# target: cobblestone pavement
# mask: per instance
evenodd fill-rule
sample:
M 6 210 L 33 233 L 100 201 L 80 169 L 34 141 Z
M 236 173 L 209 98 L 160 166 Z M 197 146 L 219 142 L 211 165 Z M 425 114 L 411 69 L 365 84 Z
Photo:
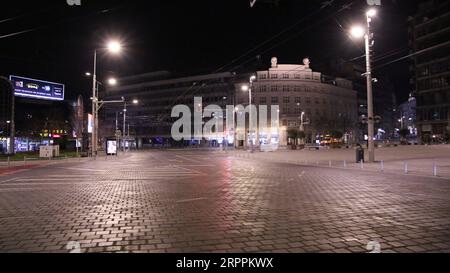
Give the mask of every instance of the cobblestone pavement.
M 118 159 L 53 164 L 12 174 L 0 175 L 0 252 L 67 252 L 80 246 L 82 252 L 201 252 L 274 252 L 278 253 L 333 252 L 368 252 L 367 247 L 376 251 L 380 248 L 381 252 L 450 252 L 450 180 L 388 174 L 376 174 L 354 170 L 306 167 L 285 163 L 273 163 L 229 156 L 223 153 L 198 152 L 156 151 L 130 154 Z

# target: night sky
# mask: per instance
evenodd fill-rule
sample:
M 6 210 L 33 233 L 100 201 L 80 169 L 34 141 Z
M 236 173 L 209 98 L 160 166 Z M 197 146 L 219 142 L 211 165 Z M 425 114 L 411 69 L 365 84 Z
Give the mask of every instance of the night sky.
M 323 1 L 301 0 L 281 0 L 277 1 L 259 0 L 254 8 L 250 8 L 248 0 L 119 1 L 82 0 L 82 7 L 69 7 L 65 0 L 45 1 L 29 1 L 15 0 L 0 9 L 0 75 L 6 76 L 12 74 L 58 82 L 66 84 L 67 98 L 73 98 L 80 94 L 89 95 L 90 81 L 83 73 L 92 70 L 93 50 L 102 46 L 110 38 L 118 38 L 126 45 L 125 52 L 119 57 L 100 54 L 98 71 L 99 81 L 111 75 L 123 76 L 166 69 L 182 75 L 223 71 L 250 71 L 269 67 L 271 56 L 277 56 L 280 63 L 300 63 L 304 56 L 311 57 L 312 65 L 325 65 L 331 58 L 343 57 L 346 61 L 364 54 L 363 42 L 351 41 L 346 31 L 354 22 L 364 22 L 363 12 L 367 5 L 366 0 L 335 0 L 331 6 L 321 8 Z M 376 41 L 375 58 L 386 57 L 375 62 L 374 67 L 379 66 L 408 54 L 407 18 L 414 13 L 418 1 L 384 0 L 379 16 L 373 23 Z M 375 76 L 389 75 L 395 86 L 399 101 L 404 101 L 410 92 L 407 60 L 379 68 Z M 350 9 L 341 9 L 344 4 L 352 4 Z M 27 31 L 13 36 L 7 35 Z

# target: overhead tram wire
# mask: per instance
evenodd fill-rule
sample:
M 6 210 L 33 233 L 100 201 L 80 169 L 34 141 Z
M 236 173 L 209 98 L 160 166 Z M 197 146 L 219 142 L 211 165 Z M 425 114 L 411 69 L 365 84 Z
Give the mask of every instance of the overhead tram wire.
M 311 17 L 316 15 L 329 6 L 324 6 L 319 9 L 303 17 L 292 25 L 284 29 L 280 32 L 268 39 L 257 45 L 240 56 L 234 59 L 230 62 L 218 68 L 215 72 L 218 72 L 229 66 L 233 64 L 244 57 L 255 51 L 259 48 L 269 43 L 277 38 L 293 29 L 300 24 Z
M 265 50 L 258 53 L 260 54 L 257 55 L 262 55 L 273 49 L 286 43 L 296 38 L 300 35 L 314 27 L 315 27 L 320 23 L 329 19 L 339 13 L 343 11 L 341 10 L 342 11 L 337 11 L 334 13 L 330 15 L 323 18 L 323 19 L 316 22 L 307 26 L 298 32 L 283 40 L 279 42 Z M 249 59 L 239 65 L 236 66 L 231 69 L 232 71 L 239 68 L 252 61 L 255 58 L 251 57 L 253 58 Z M 353 3 L 356 1 L 351 1 L 346 4 L 349 4 Z
M 384 64 L 374 67 L 373 70 L 377 70 L 379 69 L 387 66 L 404 60 L 415 56 L 420 55 L 439 48 L 447 46 L 450 46 L 450 41 L 449 41 L 424 49 L 419 51 L 402 57 Z
M 303 17 L 298 21 L 292 25 L 286 28 L 279 33 L 275 35 L 256 46 L 250 50 L 249 50 L 237 58 L 234 59 L 230 62 L 220 67 L 212 73 L 218 73 L 224 69 L 225 68 L 235 63 L 241 59 L 246 56 L 267 44 L 284 34 L 293 29 L 301 23 L 302 23 L 309 18 L 318 14 L 330 6 L 324 6 L 320 8 Z M 249 62 L 248 60 L 228 70 L 233 71 L 238 68 L 248 63 Z M 356 2 L 355 0 L 345 3 L 347 4 L 352 4 Z M 204 87 L 203 85 L 197 88 L 201 88 L 200 89 Z M 271 47 L 269 50 L 273 49 L 275 47 Z M 254 59 L 253 56 L 250 60 L 250 61 Z M 310 28 L 310 25 L 305 28 Z M 312 25 L 316 27 L 317 24 Z M 264 53 L 268 51 L 267 49 Z M 334 13 L 337 14 L 338 12 Z M 279 44 L 275 45 L 278 46 Z M 198 90 L 194 91 L 197 92 Z
M 57 22 L 50 24 L 36 27 L 3 35 L 0 35 L 0 39 L 3 39 L 12 37 L 17 36 L 23 34 L 29 33 L 40 30 L 50 28 L 54 26 L 71 22 L 75 22 L 88 17 L 113 11 L 114 10 L 120 9 L 124 7 L 124 5 L 120 5 L 112 8 L 98 10 L 86 15 L 63 19 Z
M 323 10 L 331 6 L 324 6 L 303 17 L 298 21 L 292 25 L 286 28 L 277 34 L 268 39 L 249 50 L 240 56 L 234 59 L 230 62 L 216 69 L 213 73 L 218 73 L 227 67 L 235 63 L 241 59 L 246 56 L 274 40 L 280 36 L 295 28 L 298 25 L 308 19 L 308 18 L 318 14 Z M 202 90 L 206 86 L 205 81 L 202 81 L 198 84 L 192 86 L 188 89 L 181 95 L 177 97 L 172 105 L 172 107 L 184 96 L 186 96 L 189 92 L 194 91 L 191 93 L 196 93 Z M 229 70 L 231 71 L 242 66 L 249 62 L 247 61 Z M 192 90 L 198 85 L 199 85 L 196 90 Z M 352 1 L 348 3 L 353 3 L 356 1 Z M 162 117 L 166 118 L 167 116 Z
M 39 14 L 50 10 L 46 10 L 42 9 L 43 10 L 40 10 L 32 12 L 25 14 L 23 14 L 8 18 L 4 19 L 0 19 L 0 24 L 3 23 L 14 21 L 19 19 L 27 17 L 31 15 Z

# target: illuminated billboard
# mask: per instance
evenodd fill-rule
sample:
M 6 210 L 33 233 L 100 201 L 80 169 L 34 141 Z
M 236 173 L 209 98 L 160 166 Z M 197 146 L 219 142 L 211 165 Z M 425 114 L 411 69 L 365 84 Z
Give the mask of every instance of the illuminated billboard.
M 117 155 L 117 141 L 115 140 L 108 140 L 107 143 L 107 155 Z
M 10 76 L 10 79 L 13 84 L 14 88 L 15 96 L 20 97 L 47 100 L 64 101 L 64 84 L 50 82 L 27 78 L 15 76 Z

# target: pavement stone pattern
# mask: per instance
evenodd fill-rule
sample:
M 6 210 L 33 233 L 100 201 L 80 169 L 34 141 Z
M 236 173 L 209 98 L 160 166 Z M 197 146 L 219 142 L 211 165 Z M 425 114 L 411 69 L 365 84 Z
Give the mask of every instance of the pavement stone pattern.
M 227 153 L 168 151 L 154 151 L 129 154 L 116 158 L 100 158 L 96 161 L 60 163 L 0 177 L 0 252 L 46 252 L 67 253 L 80 244 L 80 252 L 189 253 L 368 253 L 368 243 L 375 242 L 383 253 L 450 252 L 450 180 L 389 174 L 374 174 L 361 171 L 311 167 L 285 163 L 277 163 L 245 158 L 237 158 Z

